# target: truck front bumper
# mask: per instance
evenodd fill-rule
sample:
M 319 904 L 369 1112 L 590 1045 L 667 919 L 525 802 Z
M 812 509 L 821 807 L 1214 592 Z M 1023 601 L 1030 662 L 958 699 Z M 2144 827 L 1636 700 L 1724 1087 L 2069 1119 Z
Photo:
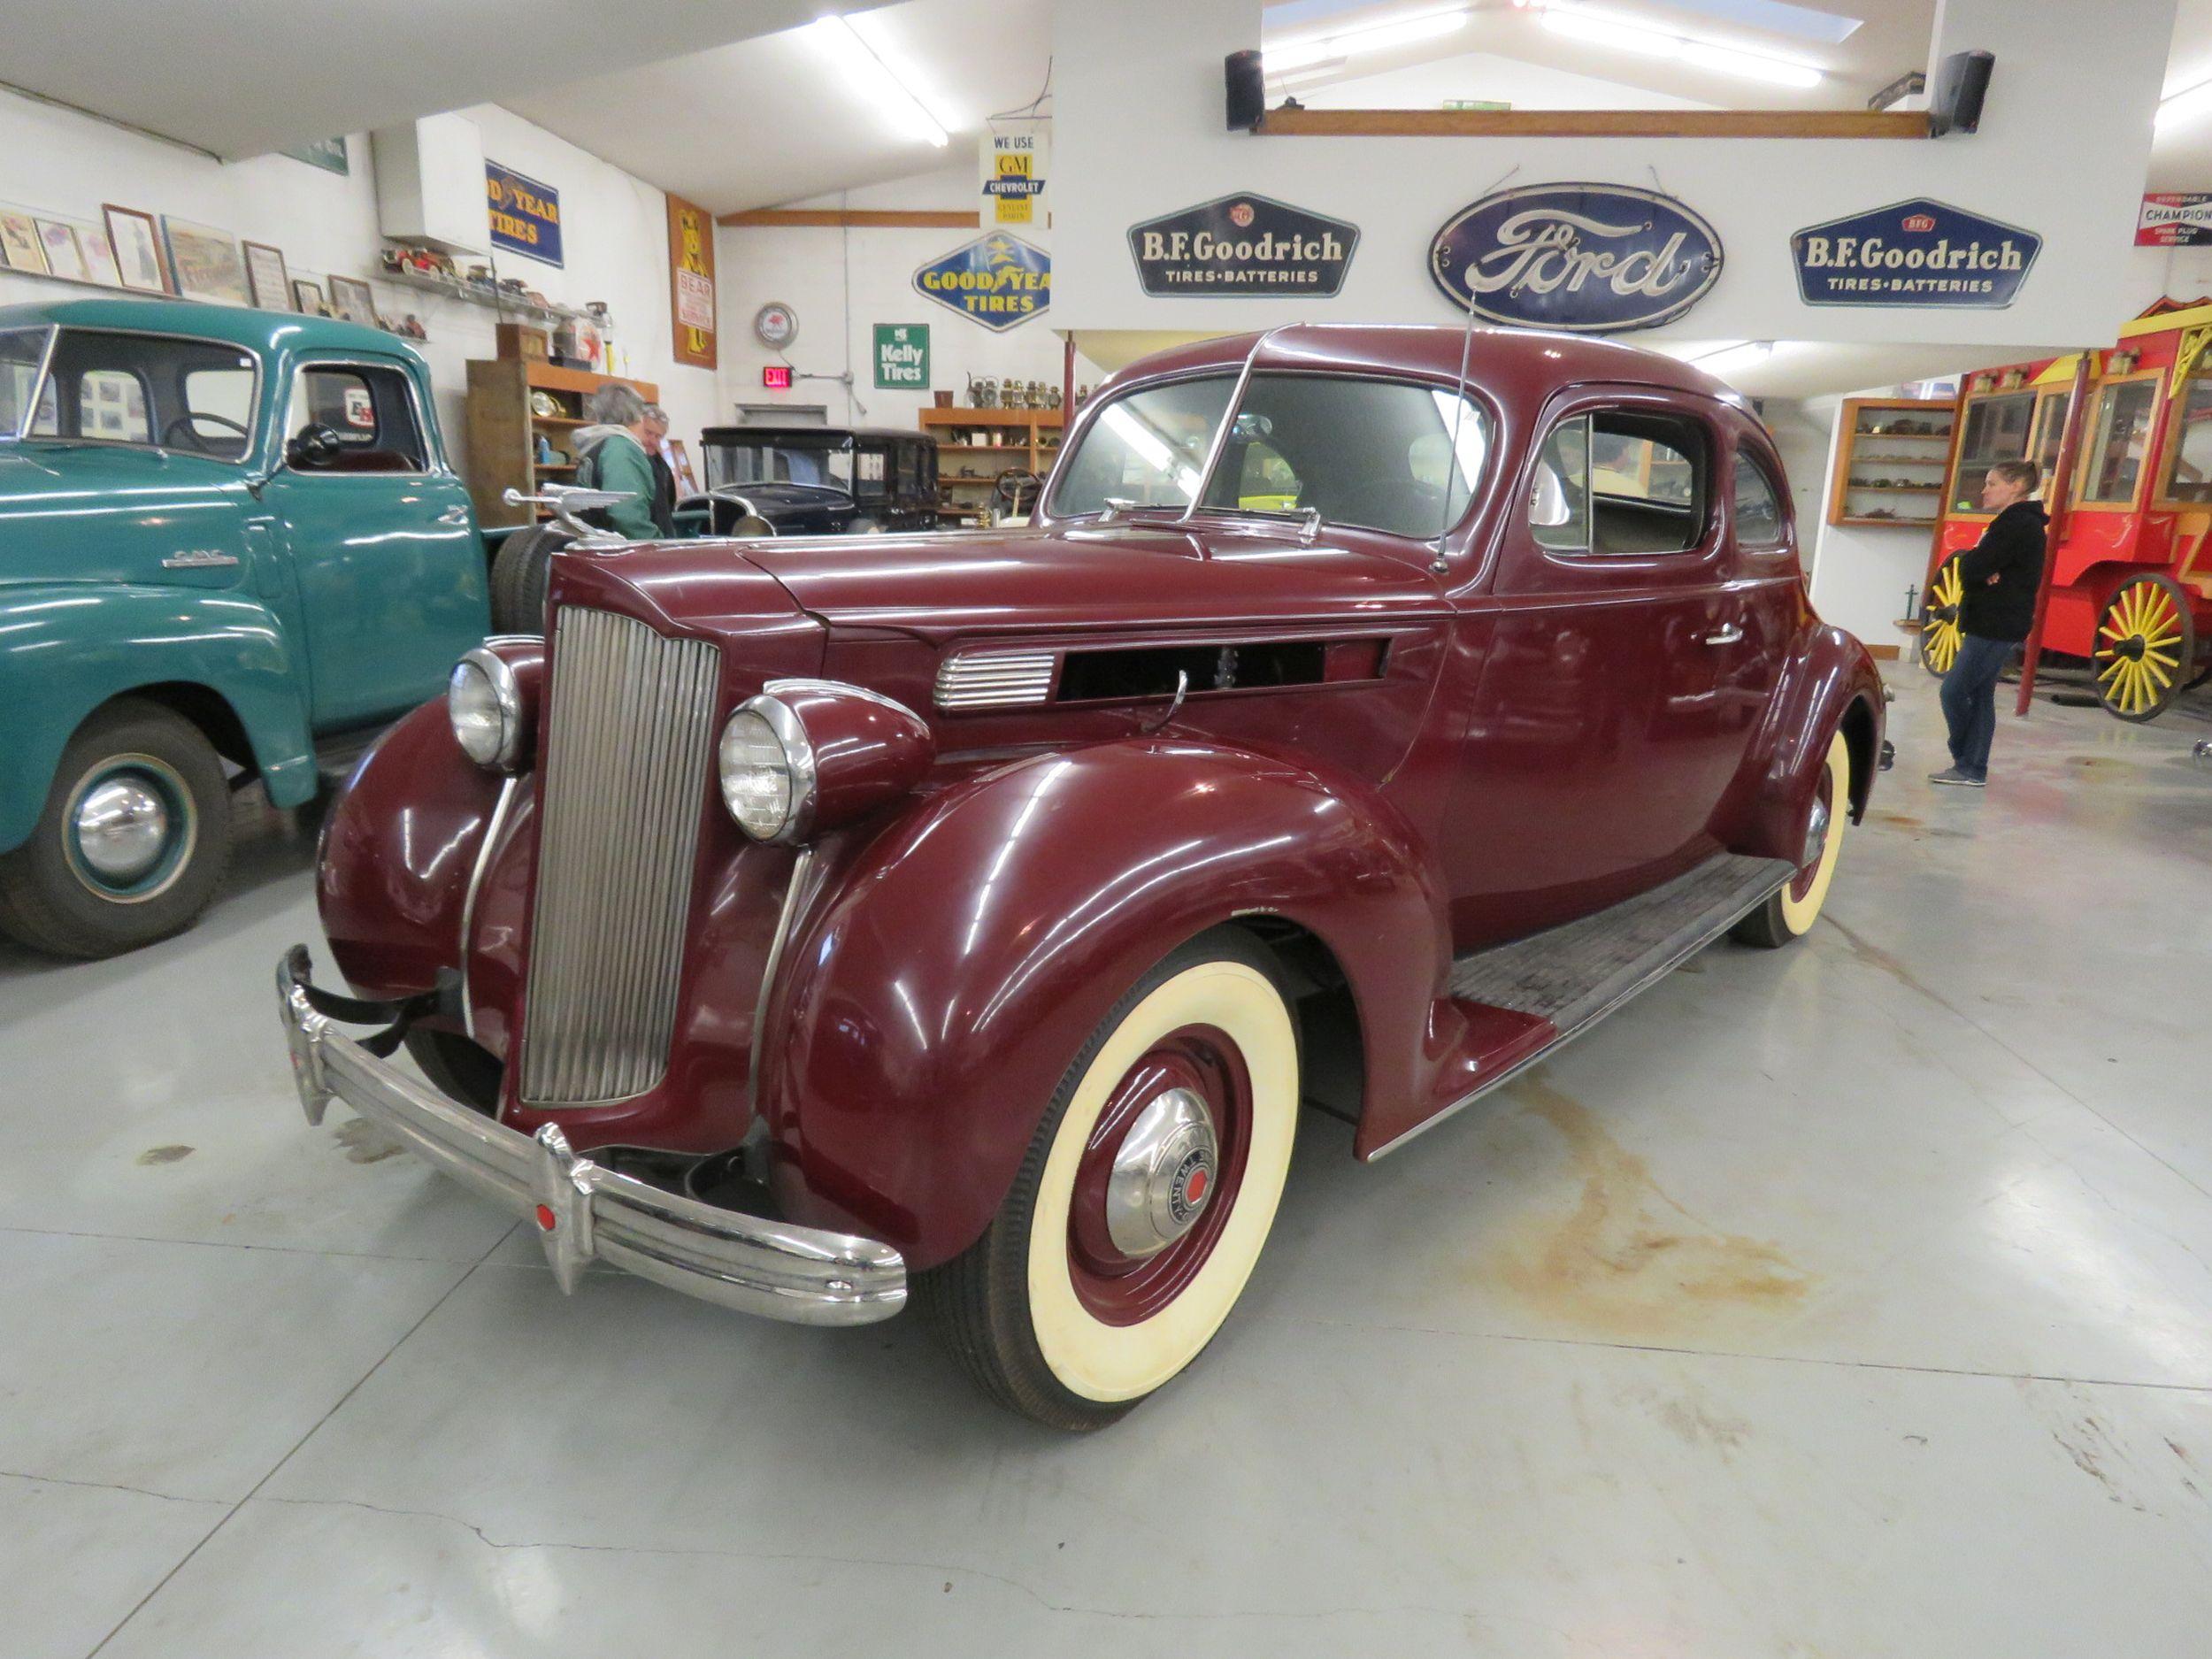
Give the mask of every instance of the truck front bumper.
M 587 1262 L 597 1258 L 679 1291 L 741 1311 L 810 1325 L 850 1325 L 876 1322 L 899 1312 L 907 1296 L 906 1267 L 899 1252 L 880 1242 L 748 1215 L 667 1192 L 574 1155 L 558 1127 L 547 1125 L 534 1139 L 453 1102 L 378 1057 L 337 1029 L 309 1001 L 310 961 L 304 946 L 296 946 L 280 961 L 276 975 L 280 1010 L 299 1095 L 311 1125 L 319 1125 L 334 1095 L 391 1133 L 420 1158 L 534 1224 L 560 1287 L 572 1292 Z

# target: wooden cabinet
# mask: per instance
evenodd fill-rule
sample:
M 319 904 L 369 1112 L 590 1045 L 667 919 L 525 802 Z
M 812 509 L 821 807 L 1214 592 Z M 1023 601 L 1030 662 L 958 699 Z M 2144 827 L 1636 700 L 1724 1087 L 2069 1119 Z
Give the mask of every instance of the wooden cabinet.
M 1832 478 L 1826 522 L 1834 526 L 1932 527 L 1938 520 L 1945 490 L 1956 408 L 1948 401 L 1846 398 L 1839 418 L 1842 425 Z
M 479 522 L 488 526 L 518 525 L 547 516 L 543 510 L 506 504 L 501 497 L 509 487 L 533 495 L 541 483 L 572 483 L 576 469 L 572 434 L 586 424 L 582 405 L 591 393 L 608 384 L 628 384 L 648 403 L 658 402 L 657 387 L 653 383 L 607 376 L 534 360 L 498 358 L 469 361 L 465 426 L 468 485 Z M 546 416 L 533 410 L 533 395 L 545 393 L 560 412 Z M 557 457 L 549 464 L 537 461 L 537 439 L 542 434 Z
M 920 411 L 920 426 L 939 441 L 940 521 L 966 524 L 983 524 L 991 488 L 997 477 L 1010 469 L 1033 472 L 1041 478 L 1048 475 L 1056 457 L 1067 411 L 1062 410 L 952 408 L 928 408 Z

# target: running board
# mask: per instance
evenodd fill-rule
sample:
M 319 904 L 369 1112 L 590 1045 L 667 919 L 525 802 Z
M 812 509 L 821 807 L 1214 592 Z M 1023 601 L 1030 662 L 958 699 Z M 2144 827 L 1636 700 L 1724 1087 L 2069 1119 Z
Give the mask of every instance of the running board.
M 1796 871 L 1787 861 L 1721 854 L 1673 880 L 1604 910 L 1525 938 L 1455 959 L 1448 979 L 1455 1000 L 1496 1009 L 1551 1026 L 1554 1034 L 1480 1082 L 1473 1090 L 1375 1150 L 1370 1161 L 1395 1149 L 1554 1053 L 1724 933 L 1793 879 Z

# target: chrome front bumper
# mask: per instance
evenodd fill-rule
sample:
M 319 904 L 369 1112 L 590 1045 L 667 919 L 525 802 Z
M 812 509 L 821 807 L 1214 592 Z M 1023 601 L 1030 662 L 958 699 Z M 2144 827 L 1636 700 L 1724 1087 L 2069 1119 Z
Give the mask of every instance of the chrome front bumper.
M 558 1127 L 547 1125 L 533 1138 L 457 1104 L 370 1053 L 312 1008 L 305 993 L 311 970 L 305 947 L 295 947 L 277 965 L 277 991 L 296 1082 L 310 1124 L 318 1125 L 334 1095 L 396 1135 L 418 1156 L 534 1224 L 563 1291 L 572 1291 L 585 1263 L 595 1257 L 680 1292 L 737 1310 L 790 1322 L 820 1325 L 853 1325 L 879 1321 L 898 1312 L 907 1298 L 905 1263 L 895 1248 L 864 1238 L 787 1225 L 675 1195 L 574 1155 Z

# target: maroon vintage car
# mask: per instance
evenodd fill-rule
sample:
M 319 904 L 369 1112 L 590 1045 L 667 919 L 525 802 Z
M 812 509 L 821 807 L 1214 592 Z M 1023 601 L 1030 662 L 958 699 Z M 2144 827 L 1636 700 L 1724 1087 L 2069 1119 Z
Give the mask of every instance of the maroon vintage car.
M 733 1309 L 819 1325 L 892 1316 L 915 1287 L 966 1367 L 1005 1405 L 1068 1429 L 1109 1422 L 1188 1365 L 1229 1315 L 1271 1230 L 1302 1102 L 1349 1118 L 1359 1157 L 1377 1158 L 1510 1078 L 1722 933 L 1777 947 L 1811 927 L 1884 748 L 1882 689 L 1866 650 L 1809 608 L 1783 475 L 1767 434 L 1739 395 L 1661 355 L 1571 338 L 1406 328 L 1300 326 L 1169 351 L 1110 380 L 1076 423 L 1033 527 L 1002 534 L 680 543 L 571 550 L 554 561 L 546 636 L 494 639 L 365 759 L 327 823 L 320 913 L 351 998 L 311 986 L 303 948 L 280 968 L 281 1010 L 311 1121 L 334 1094 L 534 1225 L 564 1286 L 595 1257 Z M 385 1059 L 403 1041 L 435 1090 Z M 333 1022 L 388 1025 L 358 1041 Z

